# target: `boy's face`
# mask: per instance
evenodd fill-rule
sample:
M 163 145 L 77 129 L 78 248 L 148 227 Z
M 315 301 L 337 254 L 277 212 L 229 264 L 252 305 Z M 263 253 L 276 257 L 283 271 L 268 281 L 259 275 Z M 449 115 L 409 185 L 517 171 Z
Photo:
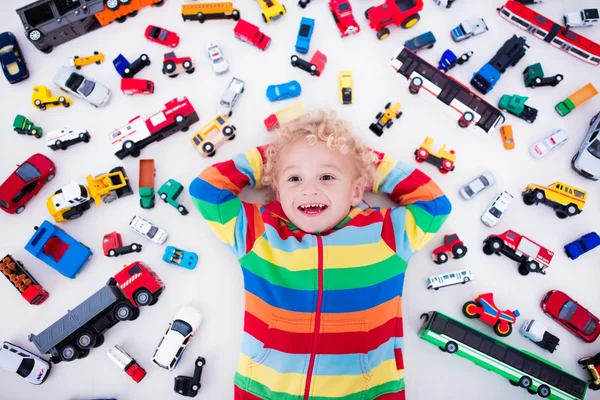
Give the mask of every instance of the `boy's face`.
M 347 216 L 350 209 L 361 202 L 364 190 L 364 186 L 358 177 L 350 157 L 329 149 L 325 143 L 318 141 L 314 145 L 310 145 L 304 140 L 298 140 L 284 146 L 280 155 L 277 167 L 277 177 L 276 188 L 277 198 L 290 221 L 299 228 L 307 233 L 324 232 L 330 230 Z

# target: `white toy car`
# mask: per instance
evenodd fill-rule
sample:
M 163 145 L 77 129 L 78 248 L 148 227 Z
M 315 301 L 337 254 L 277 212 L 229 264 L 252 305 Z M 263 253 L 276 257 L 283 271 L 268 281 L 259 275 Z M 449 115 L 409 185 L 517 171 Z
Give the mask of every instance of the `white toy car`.
M 577 154 L 573 158 L 571 162 L 572 168 L 583 177 L 596 181 L 600 179 L 600 112 L 597 115 L 593 117 L 590 123 L 590 127 L 585 137 L 582 142 Z
M 455 0 L 432 0 L 439 6 L 449 8 L 451 7 Z
M 244 81 L 234 77 L 231 81 L 227 89 L 223 95 L 219 104 L 217 108 L 217 112 L 224 115 L 231 117 L 233 108 L 240 94 L 244 92 Z
M 461 188 L 459 192 L 463 199 L 468 200 L 472 199 L 478 194 L 485 189 L 490 187 L 496 183 L 495 178 L 491 172 L 487 171 L 482 174 L 469 183 L 465 185 Z
M 210 43 L 207 47 L 207 53 L 212 65 L 213 71 L 217 74 L 222 74 L 228 71 L 229 66 L 218 43 Z
M 547 137 L 537 142 L 530 146 L 529 151 L 532 157 L 536 159 L 539 159 L 545 156 L 551 151 L 557 148 L 563 144 L 568 140 L 568 136 L 566 134 L 563 129 L 558 129 L 551 134 Z
M 155 243 L 160 245 L 164 243 L 168 237 L 168 233 L 164 230 L 154 225 L 147 220 L 139 216 L 134 216 L 130 222 L 129 225 L 132 229 L 141 235 Z
M 567 28 L 576 27 L 582 27 L 591 26 L 597 23 L 600 19 L 600 14 L 598 8 L 594 9 L 583 9 L 579 11 L 571 12 L 564 14 L 564 23 Z
M 193 307 L 188 305 L 181 308 L 177 313 L 172 323 L 170 323 L 167 331 L 158 345 L 152 358 L 153 363 L 159 367 L 170 371 L 174 369 L 181 358 L 187 345 L 199 327 L 202 320 L 202 315 L 198 310 Z
M 456 27 L 451 31 L 451 36 L 455 42 L 458 42 L 480 34 L 486 32 L 488 28 L 485 22 L 482 18 L 477 18 L 479 19 L 466 20 L 462 22 Z
M 481 221 L 486 225 L 490 227 L 494 227 L 498 222 L 510 205 L 514 198 L 513 195 L 506 191 L 502 191 L 495 199 L 481 217 Z
M 42 384 L 50 374 L 51 366 L 48 362 L 28 351 L 20 347 L 5 341 L 0 349 L 0 368 L 12 373 L 16 374 L 33 384 L 38 385 Z
M 93 81 L 87 78 L 75 71 L 63 66 L 58 71 L 54 77 L 54 83 L 67 92 L 72 94 L 87 101 L 92 105 L 98 108 L 102 107 L 107 104 L 110 98 L 110 90 L 102 84 Z
M 81 142 L 88 143 L 90 139 L 90 133 L 86 130 L 74 130 L 62 129 L 60 130 L 53 131 L 47 134 L 47 146 L 54 150 L 60 149 L 65 150 L 69 147 L 77 143 Z
M 465 284 L 470 281 L 474 279 L 475 275 L 469 270 L 465 270 L 461 271 L 457 271 L 451 272 L 429 277 L 427 280 L 427 289 L 439 290 L 439 288 L 459 284 Z

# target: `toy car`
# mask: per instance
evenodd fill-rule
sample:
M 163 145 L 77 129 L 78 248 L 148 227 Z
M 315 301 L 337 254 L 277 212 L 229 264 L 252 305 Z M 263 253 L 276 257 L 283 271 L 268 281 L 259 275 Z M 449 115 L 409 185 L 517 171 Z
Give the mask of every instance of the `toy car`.
M 383 40 L 387 38 L 390 32 L 387 26 L 394 24 L 397 26 L 401 26 L 406 29 L 414 26 L 420 19 L 418 12 L 423 9 L 423 0 L 385 0 L 384 3 L 374 7 L 369 7 L 365 12 L 365 16 L 369 21 L 369 26 L 376 31 L 376 35 L 379 40 Z
M 352 34 L 356 34 L 360 32 L 360 27 L 355 20 L 349 0 L 329 0 L 329 9 L 340 32 L 341 38 L 346 37 Z
M 162 185 L 158 190 L 157 193 L 160 199 L 176 208 L 181 215 L 186 215 L 189 213 L 186 207 L 176 201 L 176 200 L 183 191 L 184 188 L 182 184 L 178 182 L 173 179 L 170 179 Z
M 544 86 L 551 86 L 553 87 L 559 84 L 564 78 L 562 74 L 558 74 L 554 76 L 549 77 L 545 77 L 541 63 L 537 63 L 527 67 L 523 72 L 524 78 L 524 82 L 526 87 L 533 88 Z
M 200 389 L 201 387 L 201 378 L 203 367 L 206 363 L 205 359 L 202 357 L 198 357 L 195 362 L 195 367 L 193 377 L 178 375 L 174 380 L 174 391 L 179 394 L 184 396 L 191 397 L 195 397 Z
M 458 58 L 451 50 L 447 49 L 442 55 L 438 64 L 438 69 L 447 72 L 455 66 L 457 65 L 461 65 L 467 62 L 472 56 L 474 54 L 472 50 L 464 53 Z
M 308 53 L 310 43 L 314 28 L 314 19 L 305 17 L 303 17 L 301 21 L 298 33 L 296 42 L 295 47 L 296 52 L 303 54 Z
M 452 4 L 457 0 L 433 0 L 436 5 L 447 8 L 451 8 Z
M 470 200 L 474 198 L 479 193 L 495 184 L 495 178 L 491 172 L 487 171 L 477 177 L 469 183 L 465 185 L 460 189 L 459 193 L 464 200 Z
M 278 19 L 282 16 L 286 14 L 286 9 L 284 5 L 279 3 L 277 0 L 258 0 L 263 12 L 262 13 L 263 20 L 267 23 L 269 23 L 274 20 Z
M 149 80 L 133 78 L 122 78 L 120 86 L 122 92 L 127 95 L 142 94 L 152 94 L 154 91 L 154 83 Z
M 533 184 L 529 184 L 523 192 L 523 202 L 527 205 L 536 205 L 540 203 L 550 206 L 555 210 L 557 216 L 562 219 L 579 214 L 583 211 L 587 197 L 586 192 L 582 190 L 561 182 L 554 182 L 549 187 Z
M 510 150 L 514 149 L 515 145 L 513 135 L 513 130 L 511 125 L 505 125 L 500 128 L 501 137 L 503 142 L 503 144 L 505 149 Z
M 39 385 L 43 383 L 49 376 L 51 369 L 51 365 L 46 361 L 34 354 L 24 349 L 9 342 L 4 341 L 0 350 L 0 367 L 5 370 L 23 378 L 32 384 Z
M 595 391 L 600 390 L 600 352 L 593 357 L 583 357 L 578 360 L 578 364 L 584 366 L 584 369 L 587 369 L 590 375 L 590 379 L 588 384 L 588 388 Z
M 103 85 L 79 74 L 66 67 L 60 67 L 60 68 L 54 77 L 54 83 L 67 92 L 72 94 L 85 100 L 93 106 L 99 108 L 107 104 L 110 98 L 110 90 Z
M 167 246 L 164 253 L 162 258 L 165 262 L 183 267 L 190 270 L 195 268 L 198 261 L 198 257 L 196 253 L 183 250 L 176 248 L 172 246 Z
M 435 263 L 439 265 L 447 262 L 450 257 L 457 259 L 463 258 L 467 253 L 468 250 L 463 241 L 459 238 L 457 234 L 444 235 L 444 244 L 438 248 L 434 249 L 431 255 L 432 259 Z
M 315 52 L 311 58 L 310 63 L 311 64 L 316 66 L 316 76 L 320 76 L 324 69 L 327 62 L 327 58 L 324 54 L 317 50 Z
M 43 155 L 38 153 L 31 156 L 16 169 L 0 186 L 0 209 L 10 214 L 19 214 L 23 212 L 28 201 L 39 192 L 44 185 L 55 177 L 56 168 L 54 164 L 50 159 Z
M 527 320 L 522 323 L 519 331 L 521 335 L 527 338 L 542 348 L 549 351 L 551 353 L 553 353 L 558 345 L 560 340 L 559 338 L 549 332 L 546 326 L 539 322 L 535 320 Z
M 175 316 L 174 320 L 170 324 L 165 334 L 159 343 L 152 358 L 153 363 L 159 367 L 170 371 L 174 369 L 181 358 L 189 342 L 199 327 L 202 320 L 202 315 L 198 310 L 193 307 L 188 305 L 181 308 Z
M 5 32 L 0 34 L 0 65 L 5 76 L 9 83 L 13 84 L 23 81 L 29 77 L 29 72 L 20 48 L 14 35 L 10 32 Z
M 481 217 L 481 221 L 486 225 L 490 227 L 494 227 L 506 211 L 514 198 L 508 191 L 501 191 L 495 199 L 489 206 Z
M 404 42 L 404 46 L 416 53 L 422 49 L 429 49 L 433 47 L 436 41 L 434 34 L 430 31 L 415 37 Z
M 65 150 L 69 147 L 73 145 L 81 142 L 88 143 L 91 137 L 87 130 L 74 130 L 63 129 L 59 130 L 53 131 L 47 134 L 47 146 L 54 150 L 60 149 Z
M 600 245 L 600 236 L 595 232 L 591 232 L 584 235 L 578 239 L 564 246 L 565 252 L 570 259 L 574 260 L 583 254 L 594 249 Z
M 473 280 L 475 276 L 470 270 L 463 270 L 461 271 L 456 271 L 438 275 L 430 276 L 427 280 L 427 289 L 439 290 L 439 288 L 445 287 L 458 284 L 465 284 L 468 282 Z
M 290 59 L 292 67 L 297 67 L 309 73 L 314 76 L 317 75 L 317 66 L 303 59 L 296 55 L 292 55 Z
M 41 138 L 43 135 L 43 130 L 40 126 L 35 126 L 32 122 L 25 117 L 17 113 L 13 122 L 13 130 L 19 134 L 35 136 L 37 138 Z
M 177 57 L 174 52 L 164 53 L 162 72 L 163 74 L 173 78 L 179 75 L 179 73 L 184 72 L 190 74 L 195 71 L 195 67 L 193 62 L 190 57 Z
M 227 116 L 220 114 L 212 119 L 191 137 L 192 144 L 200 154 L 203 157 L 212 157 L 216 154 L 216 150 L 229 140 L 234 140 L 236 128 L 232 125 L 227 125 Z
M 124 351 L 116 344 L 107 354 L 110 359 L 121 369 L 125 372 L 138 384 L 146 375 L 146 371 L 128 354 Z
M 271 39 L 259 30 L 259 28 L 252 24 L 240 18 L 237 23 L 234 29 L 234 33 L 235 37 L 258 48 L 263 51 L 267 48 L 270 43 Z
M 391 102 L 388 102 L 385 107 L 385 112 L 379 112 L 376 116 L 377 122 L 370 124 L 369 129 L 377 135 L 381 137 L 384 128 L 390 128 L 393 124 L 393 118 L 398 119 L 402 116 L 402 112 L 400 111 L 401 105 L 398 101 L 392 105 Z
M 138 253 L 142 251 L 142 244 L 133 243 L 124 247 L 121 236 L 118 232 L 113 232 L 108 234 L 104 235 L 102 243 L 103 254 L 108 257 L 116 257 L 122 255 L 128 254 L 134 252 L 138 252 Z
M 513 326 L 520 315 L 518 310 L 511 311 L 509 310 L 501 311 L 494 305 L 493 293 L 486 293 L 484 294 L 480 294 L 475 297 L 475 301 L 468 301 L 463 306 L 463 314 L 468 318 L 477 318 L 481 320 L 485 323 L 493 327 L 493 330 L 498 336 L 503 337 L 509 336 L 512 332 Z
M 301 94 L 301 88 L 300 84 L 296 80 L 292 80 L 292 81 L 285 83 L 277 85 L 271 85 L 267 86 L 266 95 L 270 102 L 285 100 L 297 97 Z
M 483 18 L 477 18 L 479 19 L 466 20 L 462 22 L 456 27 L 451 31 L 451 36 L 455 42 L 458 42 L 469 38 L 486 32 L 488 28 Z
M 211 63 L 213 70 L 216 74 L 222 74 L 228 71 L 229 66 L 218 43 L 209 43 L 207 47 L 207 52 L 208 56 L 211 61 Z
M 558 129 L 545 138 L 536 142 L 530 146 L 529 151 L 530 154 L 533 158 L 538 159 L 545 157 L 548 153 L 564 144 L 568 140 L 568 136 L 566 134 L 563 129 Z
M 353 104 L 353 75 L 352 71 L 348 70 L 343 70 L 339 72 L 339 86 L 340 104 Z
M 537 117 L 538 111 L 537 109 L 525 105 L 526 100 L 527 102 L 528 97 L 524 96 L 514 95 L 506 95 L 506 94 L 501 97 L 498 106 L 499 109 L 508 111 L 509 113 L 518 117 L 528 122 L 529 123 L 533 123 Z
M 180 40 L 179 36 L 174 32 L 152 25 L 148 25 L 145 31 L 145 36 L 149 41 L 164 45 L 165 46 L 175 48 L 179 44 Z
M 445 143 L 438 152 L 432 152 L 431 150 L 434 140 L 432 137 L 426 137 L 419 149 L 415 150 L 415 158 L 418 163 L 427 162 L 439 168 L 440 173 L 445 174 L 454 170 L 456 159 L 455 151 L 453 150 L 447 151 Z
M 595 8 L 589 9 L 583 9 L 579 11 L 565 13 L 563 18 L 565 25 L 568 29 L 572 27 L 584 27 L 591 26 L 597 24 L 600 19 L 600 14 L 599 9 Z
M 0 260 L 0 273 L 5 276 L 8 280 L 28 303 L 32 305 L 40 305 L 49 297 L 49 293 L 40 285 L 27 269 L 21 261 L 14 259 L 9 253 Z
M 600 320 L 589 311 L 563 292 L 558 290 L 551 290 L 546 293 L 541 302 L 541 308 L 545 313 L 572 333 L 587 343 L 591 343 L 595 341 L 600 334 Z
M 227 89 L 222 96 L 217 108 L 217 112 L 224 115 L 231 117 L 233 108 L 235 105 L 239 96 L 244 92 L 244 81 L 234 77 L 230 82 Z
M 61 96 L 53 97 L 51 91 L 45 86 L 41 85 L 39 86 L 34 86 L 32 94 L 32 104 L 37 108 L 43 111 L 50 107 L 58 106 L 62 106 L 66 108 L 70 107 L 72 100 L 65 96 Z
M 161 245 L 167 240 L 168 234 L 166 231 L 154 225 L 147 220 L 139 216 L 134 216 L 129 223 L 130 227 L 139 234 L 155 243 Z
M 122 78 L 132 78 L 143 69 L 151 64 L 151 62 L 147 54 L 143 54 L 131 63 L 121 54 L 120 54 L 113 60 L 113 64 L 116 70 Z
M 83 57 L 75 56 L 69 59 L 69 66 L 74 67 L 79 70 L 83 67 L 94 63 L 100 65 L 105 59 L 104 54 L 94 50 L 93 56 L 87 56 Z
M 583 140 L 578 151 L 571 160 L 572 169 L 585 178 L 596 181 L 600 179 L 600 112 L 594 116 L 590 122 L 590 127 Z

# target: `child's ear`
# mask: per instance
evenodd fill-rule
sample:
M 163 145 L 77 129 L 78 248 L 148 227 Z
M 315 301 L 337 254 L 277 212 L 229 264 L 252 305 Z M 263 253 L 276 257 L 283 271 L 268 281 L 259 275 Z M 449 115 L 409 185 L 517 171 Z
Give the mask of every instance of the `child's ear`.
M 365 190 L 365 185 L 363 179 L 356 179 L 354 183 L 354 185 L 352 193 L 352 198 L 351 205 L 354 207 L 358 205 L 363 199 L 363 197 Z

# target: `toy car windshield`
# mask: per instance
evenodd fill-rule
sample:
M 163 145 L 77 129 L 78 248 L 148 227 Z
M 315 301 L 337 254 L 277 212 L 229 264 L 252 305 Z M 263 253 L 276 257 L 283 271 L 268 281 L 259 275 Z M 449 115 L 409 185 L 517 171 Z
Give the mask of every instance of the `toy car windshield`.
M 76 73 L 72 73 L 67 80 L 65 84 L 68 88 L 75 92 L 77 91 L 77 90 L 84 80 L 84 77 Z
M 31 164 L 27 162 L 26 162 L 20 166 L 15 172 L 24 182 L 28 182 L 34 179 L 38 179 L 41 175 L 40 171 Z

